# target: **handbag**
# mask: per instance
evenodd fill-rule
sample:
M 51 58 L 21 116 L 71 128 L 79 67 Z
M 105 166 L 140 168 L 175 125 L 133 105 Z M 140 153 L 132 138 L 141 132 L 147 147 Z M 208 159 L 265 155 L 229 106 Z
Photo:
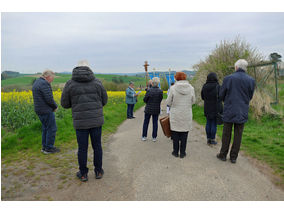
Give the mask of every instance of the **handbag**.
M 164 116 L 166 117 L 160 118 L 160 124 L 162 128 L 164 135 L 169 138 L 170 137 L 171 137 L 170 121 L 169 116 Z
M 217 109 L 216 120 L 217 125 L 222 125 L 223 123 L 223 114 L 219 112 L 218 106 L 219 92 L 217 87 L 219 86 L 217 84 L 216 88 L 217 94 L 216 98 L 217 96 L 216 109 Z

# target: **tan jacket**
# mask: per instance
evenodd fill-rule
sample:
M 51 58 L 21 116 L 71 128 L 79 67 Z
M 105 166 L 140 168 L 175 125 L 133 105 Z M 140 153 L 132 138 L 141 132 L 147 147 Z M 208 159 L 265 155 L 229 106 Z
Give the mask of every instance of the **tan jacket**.
M 195 102 L 195 94 L 194 89 L 189 83 L 187 80 L 180 80 L 182 81 L 178 81 L 172 86 L 171 87 L 170 92 L 166 101 L 167 105 L 171 106 L 170 107 L 170 126 L 172 131 L 182 132 L 186 132 L 190 130 L 192 126 L 192 106 Z

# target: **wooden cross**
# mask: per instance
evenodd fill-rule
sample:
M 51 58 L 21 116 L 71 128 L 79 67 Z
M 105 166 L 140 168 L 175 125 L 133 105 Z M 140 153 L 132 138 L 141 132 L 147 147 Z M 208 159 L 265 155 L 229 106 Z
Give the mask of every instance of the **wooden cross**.
M 143 65 L 145 68 L 146 73 L 148 69 L 148 67 L 149 65 L 147 61 L 145 61 L 145 64 Z

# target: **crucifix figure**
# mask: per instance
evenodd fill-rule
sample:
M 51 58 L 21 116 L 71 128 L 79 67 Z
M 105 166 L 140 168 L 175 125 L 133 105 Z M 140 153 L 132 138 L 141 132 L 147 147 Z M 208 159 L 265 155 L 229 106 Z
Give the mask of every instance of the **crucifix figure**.
M 146 85 L 147 87 L 147 82 L 148 72 L 147 74 L 149 64 L 148 63 L 146 60 L 144 65 L 143 65 L 145 68 L 146 76 L 145 74 L 146 80 Z

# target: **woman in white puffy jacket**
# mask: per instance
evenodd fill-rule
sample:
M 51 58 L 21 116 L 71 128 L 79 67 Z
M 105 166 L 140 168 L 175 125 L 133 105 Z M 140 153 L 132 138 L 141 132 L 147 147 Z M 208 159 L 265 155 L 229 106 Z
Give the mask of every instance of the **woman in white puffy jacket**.
M 188 133 L 192 126 L 192 106 L 195 102 L 195 94 L 194 89 L 189 83 L 186 79 L 186 74 L 182 72 L 177 72 L 175 76 L 176 83 L 171 87 L 170 92 L 166 101 L 167 104 L 170 108 L 170 126 L 172 135 L 173 143 L 173 150 L 172 154 L 176 157 L 184 158 L 186 155 L 186 148 Z M 180 155 L 179 154 L 180 151 Z

